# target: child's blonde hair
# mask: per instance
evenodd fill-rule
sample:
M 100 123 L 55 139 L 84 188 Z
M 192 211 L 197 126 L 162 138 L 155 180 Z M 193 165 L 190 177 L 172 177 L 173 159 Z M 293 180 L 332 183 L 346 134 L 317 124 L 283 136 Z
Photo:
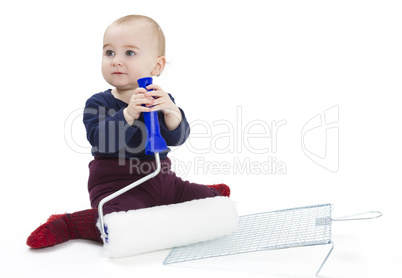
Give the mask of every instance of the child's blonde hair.
M 157 55 L 160 56 L 165 56 L 165 37 L 163 32 L 160 26 L 151 18 L 146 16 L 140 15 L 129 15 L 122 17 L 113 22 L 111 25 L 118 24 L 118 25 L 122 25 L 126 23 L 131 23 L 137 21 L 141 21 L 150 24 L 150 25 L 153 29 L 157 40 L 156 44 L 157 50 Z

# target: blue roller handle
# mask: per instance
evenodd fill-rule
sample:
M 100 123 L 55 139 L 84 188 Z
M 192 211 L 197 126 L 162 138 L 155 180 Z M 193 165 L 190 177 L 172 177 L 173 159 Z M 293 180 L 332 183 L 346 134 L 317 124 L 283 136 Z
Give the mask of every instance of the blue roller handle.
M 145 147 L 145 153 L 148 155 L 152 155 L 157 152 L 161 152 L 167 149 L 167 145 L 164 139 L 160 133 L 160 128 L 159 124 L 157 111 L 150 112 L 143 112 L 144 116 L 144 120 L 146 128 L 147 134 L 147 139 Z M 152 77 L 146 77 L 137 80 L 139 87 L 145 88 L 153 82 Z M 152 90 L 147 90 L 150 91 Z

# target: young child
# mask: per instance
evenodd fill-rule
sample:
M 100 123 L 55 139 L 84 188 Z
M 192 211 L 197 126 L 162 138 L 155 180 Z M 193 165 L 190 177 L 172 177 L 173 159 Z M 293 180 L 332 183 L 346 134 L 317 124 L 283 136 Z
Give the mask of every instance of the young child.
M 115 21 L 105 31 L 103 43 L 102 73 L 105 80 L 115 88 L 94 95 L 87 100 L 84 113 L 84 122 L 94 158 L 89 165 L 89 173 L 88 188 L 92 209 L 77 212 L 70 214 L 52 215 L 47 222 L 35 230 L 27 239 L 27 245 L 33 248 L 41 248 L 55 245 L 71 239 L 88 239 L 102 242 L 99 230 L 95 227 L 98 217 L 97 206 L 103 198 L 132 183 L 156 169 L 154 155 L 145 155 L 145 144 L 146 134 L 142 112 L 157 111 L 161 132 L 168 146 L 178 146 L 184 143 L 191 131 L 183 110 L 176 105 L 173 97 L 156 84 L 147 86 L 148 91 L 138 87 L 137 80 L 144 77 L 158 76 L 163 72 L 165 65 L 165 40 L 163 32 L 157 23 L 149 17 L 134 15 L 129 15 Z M 119 211 L 124 211 L 178 203 L 198 199 L 217 196 L 230 196 L 230 189 L 226 184 L 220 184 L 208 186 L 181 180 L 170 169 L 171 163 L 167 155 L 170 150 L 160 153 L 162 167 L 161 172 L 155 177 L 105 204 L 104 214 Z

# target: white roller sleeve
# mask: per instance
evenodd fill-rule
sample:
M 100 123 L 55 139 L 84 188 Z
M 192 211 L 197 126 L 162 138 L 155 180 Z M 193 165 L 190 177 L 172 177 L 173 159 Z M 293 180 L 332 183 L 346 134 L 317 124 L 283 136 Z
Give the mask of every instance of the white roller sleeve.
M 228 197 L 213 197 L 212 198 L 200 199 L 182 203 L 121 212 L 117 212 L 109 214 L 104 217 L 105 224 L 108 230 L 108 242 L 104 246 L 109 256 L 115 258 L 135 255 L 152 251 L 170 248 L 213 239 L 220 236 L 230 234 L 236 230 L 238 223 L 238 217 L 235 205 Z

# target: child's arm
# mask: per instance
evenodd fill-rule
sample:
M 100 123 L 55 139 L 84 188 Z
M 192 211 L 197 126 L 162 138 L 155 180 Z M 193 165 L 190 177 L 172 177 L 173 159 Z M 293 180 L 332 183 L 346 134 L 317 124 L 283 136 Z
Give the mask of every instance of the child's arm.
M 168 146 L 177 146 L 181 145 L 186 141 L 189 136 L 190 132 L 190 127 L 188 123 L 183 110 L 178 107 L 175 103 L 174 98 L 169 94 L 163 91 L 158 85 L 153 84 L 146 87 L 150 90 L 152 89 L 155 91 L 150 91 L 145 94 L 146 98 L 147 96 L 154 97 L 157 99 L 153 99 L 152 103 L 146 106 L 152 106 L 150 111 L 162 111 L 161 115 L 159 115 L 159 119 L 161 134 L 165 140 Z
M 140 88 L 140 87 L 135 90 L 133 95 L 131 96 L 128 107 L 123 110 L 123 113 L 126 120 L 129 125 L 132 125 L 136 119 L 138 119 L 142 111 L 143 112 L 149 112 L 152 110 L 148 107 L 141 106 L 144 104 L 148 106 L 152 103 L 153 99 L 148 96 L 144 94 L 148 92 L 143 88 Z
M 93 148 L 93 152 L 109 154 L 118 152 L 118 151 L 127 146 L 127 144 L 136 133 L 140 132 L 140 128 L 129 125 L 125 119 L 123 109 L 117 110 L 118 108 L 110 104 L 107 94 L 103 93 L 99 93 L 88 99 L 85 105 L 83 121 L 87 132 L 87 138 Z
M 153 89 L 153 91 L 146 92 L 145 95 L 147 97 L 157 97 L 153 100 L 146 106 L 152 106 L 151 111 L 155 111 L 162 110 L 166 126 L 170 130 L 175 130 L 179 126 L 182 121 L 182 114 L 177 106 L 170 97 L 169 94 L 162 90 L 160 86 L 153 84 L 147 86 L 147 89 Z

